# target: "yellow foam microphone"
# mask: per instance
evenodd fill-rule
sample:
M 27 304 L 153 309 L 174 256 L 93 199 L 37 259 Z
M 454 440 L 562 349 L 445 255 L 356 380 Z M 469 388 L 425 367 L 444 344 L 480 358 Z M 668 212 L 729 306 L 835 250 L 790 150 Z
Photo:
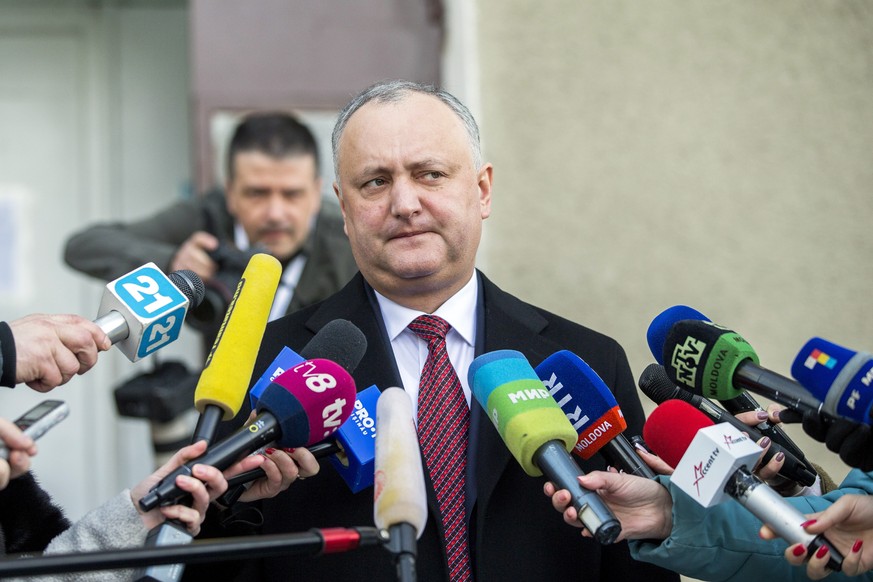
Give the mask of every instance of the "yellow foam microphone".
M 282 272 L 282 267 L 275 257 L 261 253 L 251 258 L 239 282 L 220 329 L 206 361 L 195 390 L 195 407 L 201 414 L 194 434 L 193 443 L 204 439 L 211 444 L 220 420 L 230 420 L 238 413 L 248 389 L 262 338 Z

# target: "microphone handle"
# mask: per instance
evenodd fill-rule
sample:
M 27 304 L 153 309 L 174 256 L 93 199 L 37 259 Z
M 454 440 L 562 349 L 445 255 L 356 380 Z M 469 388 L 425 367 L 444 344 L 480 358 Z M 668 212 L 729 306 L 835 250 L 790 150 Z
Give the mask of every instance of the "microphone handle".
M 764 396 L 774 401 L 804 413 L 821 417 L 824 404 L 816 399 L 797 382 L 761 367 L 748 359 L 742 361 L 736 368 L 733 380 L 734 385 Z
M 94 323 L 106 333 L 113 345 L 125 339 L 129 336 L 129 328 L 126 321 L 120 312 L 113 310 L 94 320 Z
M 814 535 L 805 531 L 800 524 L 806 521 L 806 517 L 798 510 L 789 504 L 778 494 L 742 465 L 730 478 L 724 489 L 726 493 L 736 500 L 765 524 L 769 526 L 781 537 L 791 544 L 802 543 L 806 546 L 808 555 L 813 555 L 820 546 L 826 545 L 829 549 L 828 569 L 840 572 L 843 558 L 839 550 L 822 535 Z
M 221 505 L 227 507 L 234 504 L 247 489 L 245 485 L 263 477 L 266 475 L 262 468 L 259 467 L 239 474 L 227 479 L 228 488 L 225 493 L 215 500 Z M 325 458 L 343 450 L 334 438 L 314 445 L 307 449 L 318 459 Z
M 144 511 L 148 511 L 160 505 L 175 502 L 186 495 L 175 483 L 176 477 L 180 475 L 190 476 L 193 466 L 197 464 L 205 464 L 224 470 L 244 456 L 281 437 L 281 429 L 279 421 L 272 413 L 262 412 L 250 423 L 242 427 L 220 442 L 215 445 L 200 457 L 191 461 L 180 467 L 160 481 L 155 487 L 139 500 L 139 505 Z M 256 426 L 257 430 L 250 430 Z
M 558 490 L 565 489 L 569 491 L 572 498 L 571 502 L 578 513 L 578 519 L 600 544 L 612 544 L 621 532 L 621 524 L 603 501 L 597 494 L 582 487 L 576 478 L 584 474 L 560 441 L 554 440 L 544 444 L 535 452 L 533 460 L 540 469 Z
M 645 463 L 624 435 L 620 433 L 600 449 L 600 452 L 609 464 L 618 468 L 626 473 L 650 479 L 654 479 L 656 475 L 652 469 Z

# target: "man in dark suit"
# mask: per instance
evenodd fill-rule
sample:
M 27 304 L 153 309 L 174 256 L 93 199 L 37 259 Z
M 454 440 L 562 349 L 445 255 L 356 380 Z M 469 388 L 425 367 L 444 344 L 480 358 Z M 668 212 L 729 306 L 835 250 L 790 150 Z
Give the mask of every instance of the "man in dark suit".
M 431 354 L 427 343 L 408 327 L 421 316 L 433 315 L 448 323 L 447 352 L 459 381 L 440 383 L 438 400 L 459 399 L 467 426 L 462 470 L 463 492 L 454 505 L 442 503 L 433 478 L 449 463 L 448 454 L 425 465 L 429 511 L 427 524 L 418 544 L 417 572 L 419 580 L 678 580 L 677 574 L 631 560 L 625 542 L 603 547 L 562 522 L 542 493 L 543 480 L 529 477 L 512 457 L 482 408 L 470 396 L 466 372 L 474 356 L 502 348 L 519 350 L 535 365 L 556 351 L 569 348 L 586 360 L 614 391 L 632 433 L 640 432 L 644 418 L 625 354 L 615 340 L 526 303 L 500 290 L 473 266 L 484 219 L 491 215 L 492 165 L 482 162 L 477 125 L 465 106 L 447 92 L 408 82 L 391 82 L 373 86 L 356 97 L 340 114 L 333 136 L 337 193 L 351 247 L 360 271 L 342 290 L 319 304 L 270 323 L 264 336 L 254 376 L 259 376 L 284 345 L 300 350 L 326 323 L 339 318 L 351 321 L 367 336 L 367 352 L 353 373 L 357 388 L 403 386 L 417 407 L 419 436 L 423 449 L 444 444 L 429 442 L 422 431 L 424 392 L 436 389 L 423 380 Z M 301 531 L 314 527 L 369 525 L 373 519 L 372 489 L 353 495 L 329 465 L 316 476 L 294 484 L 274 498 L 261 500 L 262 533 Z M 378 548 L 312 559 L 274 558 L 246 563 L 239 579 L 278 580 L 390 580 L 396 577 L 388 553 Z M 455 537 L 459 523 L 443 518 L 459 506 L 463 507 L 462 538 Z M 585 471 L 605 466 L 601 459 L 582 463 Z M 188 575 L 205 579 L 203 567 L 189 566 Z M 467 539 L 463 544 L 451 543 L 449 551 L 445 540 Z

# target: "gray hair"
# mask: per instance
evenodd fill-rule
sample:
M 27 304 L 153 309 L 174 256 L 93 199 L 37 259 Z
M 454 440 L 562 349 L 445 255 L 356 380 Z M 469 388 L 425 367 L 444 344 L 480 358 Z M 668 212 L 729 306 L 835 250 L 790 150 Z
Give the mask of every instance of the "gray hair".
M 340 113 L 332 133 L 332 149 L 335 175 L 339 184 L 339 170 L 338 147 L 344 130 L 351 116 L 360 108 L 371 101 L 379 103 L 398 103 L 413 93 L 419 93 L 433 96 L 443 102 L 455 113 L 462 123 L 467 133 L 470 144 L 474 169 L 478 169 L 482 164 L 482 157 L 479 130 L 476 122 L 468 108 L 454 96 L 447 92 L 434 86 L 403 80 L 391 80 L 382 82 L 372 85 L 361 92 L 348 103 Z

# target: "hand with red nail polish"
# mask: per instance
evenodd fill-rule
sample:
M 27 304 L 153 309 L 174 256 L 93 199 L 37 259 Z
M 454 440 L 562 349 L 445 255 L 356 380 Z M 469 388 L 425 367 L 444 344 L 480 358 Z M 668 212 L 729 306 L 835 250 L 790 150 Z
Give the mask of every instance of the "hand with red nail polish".
M 800 525 L 810 534 L 823 534 L 828 540 L 844 557 L 842 564 L 842 572 L 850 577 L 873 570 L 873 553 L 870 549 L 873 545 L 873 496 L 848 494 L 837 499 L 830 507 L 819 513 L 808 515 L 809 519 Z M 784 555 L 787 561 L 795 565 L 802 566 L 806 560 L 806 573 L 809 578 L 815 580 L 823 578 L 831 573 L 826 567 L 830 554 L 826 546 L 822 546 L 807 561 L 806 550 L 800 543 L 787 548 Z M 772 539 L 776 537 L 772 531 L 764 525 L 759 532 L 764 539 Z

